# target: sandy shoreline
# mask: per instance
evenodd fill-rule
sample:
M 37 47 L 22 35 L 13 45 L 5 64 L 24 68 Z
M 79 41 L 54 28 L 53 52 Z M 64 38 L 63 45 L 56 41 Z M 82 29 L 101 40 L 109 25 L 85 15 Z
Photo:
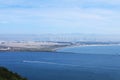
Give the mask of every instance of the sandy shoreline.
M 20 42 L 16 41 L 15 43 L 15 41 L 11 42 L 7 42 L 3 41 L 5 42 L 0 42 L 0 51 L 14 51 L 12 52 L 17 51 L 22 51 L 20 52 L 25 51 L 40 52 L 51 52 L 59 50 L 66 48 L 82 47 L 91 46 L 109 46 L 120 45 L 120 44 L 107 43 L 106 45 L 105 43 L 103 44 L 98 43 L 100 44 L 96 43 L 98 44 L 95 43 L 89 43 L 91 44 L 86 43 L 82 43 L 78 42 L 80 43 L 65 42 L 38 42 L 32 41 L 24 42 Z

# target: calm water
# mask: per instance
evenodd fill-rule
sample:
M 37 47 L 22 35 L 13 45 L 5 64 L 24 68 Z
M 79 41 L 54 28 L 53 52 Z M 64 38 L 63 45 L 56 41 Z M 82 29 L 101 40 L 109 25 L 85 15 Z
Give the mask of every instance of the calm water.
M 86 47 L 72 48 L 60 50 L 58 50 L 63 52 L 60 52 L 20 52 L 1 52 L 0 57 L 0 66 L 4 66 L 10 69 L 11 70 L 16 72 L 26 77 L 30 80 L 120 80 L 120 54 L 119 56 L 120 51 L 120 47 L 118 46 L 100 46 L 98 47 Z M 83 54 L 80 54 L 81 53 Z M 111 55 L 108 55 L 109 54 Z
M 64 48 L 60 50 L 57 51 L 62 52 L 71 52 L 75 53 L 88 54 L 120 54 L 120 46 L 114 46 L 116 45 L 112 46 L 84 46 L 80 47 L 82 46 L 78 47 L 74 47 Z

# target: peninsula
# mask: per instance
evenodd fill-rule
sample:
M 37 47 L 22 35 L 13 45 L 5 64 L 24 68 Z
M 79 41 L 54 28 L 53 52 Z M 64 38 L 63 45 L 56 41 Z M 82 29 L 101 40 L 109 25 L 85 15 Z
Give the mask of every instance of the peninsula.
M 70 46 L 73 45 L 69 42 L 52 42 L 46 41 L 48 42 L 38 41 L 0 41 L 0 51 L 39 51 L 37 52 L 44 51 L 54 51 L 59 48 Z
M 120 44 L 116 42 L 61 42 L 47 41 L 0 41 L 0 51 L 31 51 L 40 52 L 44 51 L 47 52 L 47 51 L 51 52 L 52 51 L 56 51 L 58 49 L 66 47 L 79 46 L 84 46 L 99 45 L 97 46 L 102 45 L 109 45 L 113 44 L 111 45 L 116 44 L 114 45 L 118 44 L 116 45 Z

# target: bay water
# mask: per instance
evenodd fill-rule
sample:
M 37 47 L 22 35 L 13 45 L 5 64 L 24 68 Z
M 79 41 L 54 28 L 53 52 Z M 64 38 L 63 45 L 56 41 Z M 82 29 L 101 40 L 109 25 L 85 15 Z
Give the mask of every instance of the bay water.
M 60 50 L 59 50 L 56 52 L 0 52 L 0 66 L 6 67 L 7 68 L 12 71 L 17 73 L 27 78 L 29 79 L 27 80 L 120 80 L 120 46 L 86 46 L 82 47 L 64 48 Z

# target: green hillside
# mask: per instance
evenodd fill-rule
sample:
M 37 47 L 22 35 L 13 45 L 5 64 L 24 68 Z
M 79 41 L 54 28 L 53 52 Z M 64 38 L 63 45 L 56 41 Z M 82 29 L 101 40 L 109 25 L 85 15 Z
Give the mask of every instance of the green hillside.
M 21 76 L 16 73 L 14 73 L 3 67 L 0 67 L 0 80 L 28 80 L 26 78 L 22 78 Z

